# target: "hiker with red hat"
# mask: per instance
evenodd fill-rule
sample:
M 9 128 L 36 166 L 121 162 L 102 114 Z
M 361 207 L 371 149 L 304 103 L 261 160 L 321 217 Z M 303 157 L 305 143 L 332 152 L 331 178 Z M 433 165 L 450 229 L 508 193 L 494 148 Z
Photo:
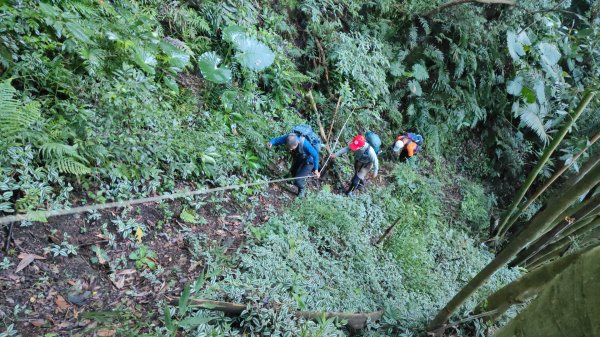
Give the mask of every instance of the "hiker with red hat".
M 377 177 L 379 168 L 379 164 L 376 150 L 367 140 L 364 135 L 360 135 L 355 136 L 348 146 L 338 151 L 330 157 L 333 159 L 348 152 L 349 150 L 353 152 L 355 156 L 355 165 L 354 163 L 355 172 L 350 185 L 345 194 L 352 197 L 353 191 L 364 186 L 364 180 L 371 169 L 373 169 L 373 177 Z

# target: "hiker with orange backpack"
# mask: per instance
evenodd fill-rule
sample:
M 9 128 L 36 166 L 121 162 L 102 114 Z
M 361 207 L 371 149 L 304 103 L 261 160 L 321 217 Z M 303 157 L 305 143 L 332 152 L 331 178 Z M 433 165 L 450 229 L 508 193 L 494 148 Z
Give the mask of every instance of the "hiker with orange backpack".
M 423 143 L 423 138 L 421 135 L 414 133 L 407 133 L 402 135 L 397 136 L 393 145 L 392 150 L 392 154 L 396 157 L 402 160 L 412 157 L 419 152 Z
M 377 155 L 381 146 L 381 142 L 378 136 L 371 132 L 367 132 L 367 137 L 360 134 L 355 136 L 348 146 L 343 148 L 330 156 L 334 159 L 339 156 L 345 154 L 349 151 L 353 152 L 355 156 L 355 161 L 354 165 L 355 173 L 350 182 L 350 185 L 348 189 L 345 193 L 348 197 L 353 195 L 353 191 L 364 186 L 366 176 L 373 168 L 373 177 L 377 177 L 379 169 L 379 163 Z
M 305 195 L 305 191 L 306 179 L 312 172 L 316 178 L 319 178 L 319 151 L 321 146 L 321 142 L 317 135 L 313 132 L 311 127 L 307 125 L 298 125 L 293 128 L 292 132 L 272 139 L 267 143 L 267 147 L 270 149 L 274 146 L 285 144 L 287 148 L 292 156 L 292 164 L 290 170 L 293 177 L 295 177 L 294 184 L 298 189 L 297 196 L 302 199 Z

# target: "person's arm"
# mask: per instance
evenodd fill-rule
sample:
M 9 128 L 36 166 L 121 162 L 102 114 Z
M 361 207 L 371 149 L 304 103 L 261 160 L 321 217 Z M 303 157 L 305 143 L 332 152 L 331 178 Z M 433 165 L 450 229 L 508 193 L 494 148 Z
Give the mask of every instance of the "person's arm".
M 333 154 L 337 157 L 339 157 L 341 155 L 345 154 L 349 151 L 349 147 L 347 146 L 339 150 L 335 153 Z
M 285 135 L 271 139 L 268 143 L 272 145 L 275 146 L 281 145 L 286 143 L 286 140 L 288 136 L 287 134 Z
M 377 154 L 376 154 L 374 149 L 371 146 L 369 149 L 369 156 L 370 158 L 373 163 L 373 167 L 374 173 L 372 174 L 376 177 L 378 175 L 379 165 Z
M 317 171 L 319 170 L 319 154 L 309 141 L 305 139 L 304 144 L 304 150 L 306 150 L 309 154 L 309 155 L 313 157 L 314 163 L 314 170 Z

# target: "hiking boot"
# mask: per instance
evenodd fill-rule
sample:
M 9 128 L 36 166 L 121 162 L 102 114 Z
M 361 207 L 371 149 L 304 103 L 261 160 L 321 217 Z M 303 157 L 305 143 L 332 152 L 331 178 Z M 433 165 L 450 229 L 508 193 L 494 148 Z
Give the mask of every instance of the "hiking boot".
M 347 195 L 345 196 L 352 197 L 353 197 L 353 192 L 351 191 L 349 191 L 345 193 Z
M 298 191 L 298 198 L 304 198 L 306 194 L 306 193 L 305 189 L 302 189 Z

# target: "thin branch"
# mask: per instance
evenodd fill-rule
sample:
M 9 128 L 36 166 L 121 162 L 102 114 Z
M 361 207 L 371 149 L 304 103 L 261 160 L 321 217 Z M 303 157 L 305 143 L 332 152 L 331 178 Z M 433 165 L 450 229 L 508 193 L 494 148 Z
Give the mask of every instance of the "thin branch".
M 511 0 L 452 0 L 424 14 L 425 17 L 429 17 L 436 14 L 445 9 L 466 3 L 472 3 L 474 2 L 484 4 L 503 4 L 511 6 L 515 6 L 515 1 Z

